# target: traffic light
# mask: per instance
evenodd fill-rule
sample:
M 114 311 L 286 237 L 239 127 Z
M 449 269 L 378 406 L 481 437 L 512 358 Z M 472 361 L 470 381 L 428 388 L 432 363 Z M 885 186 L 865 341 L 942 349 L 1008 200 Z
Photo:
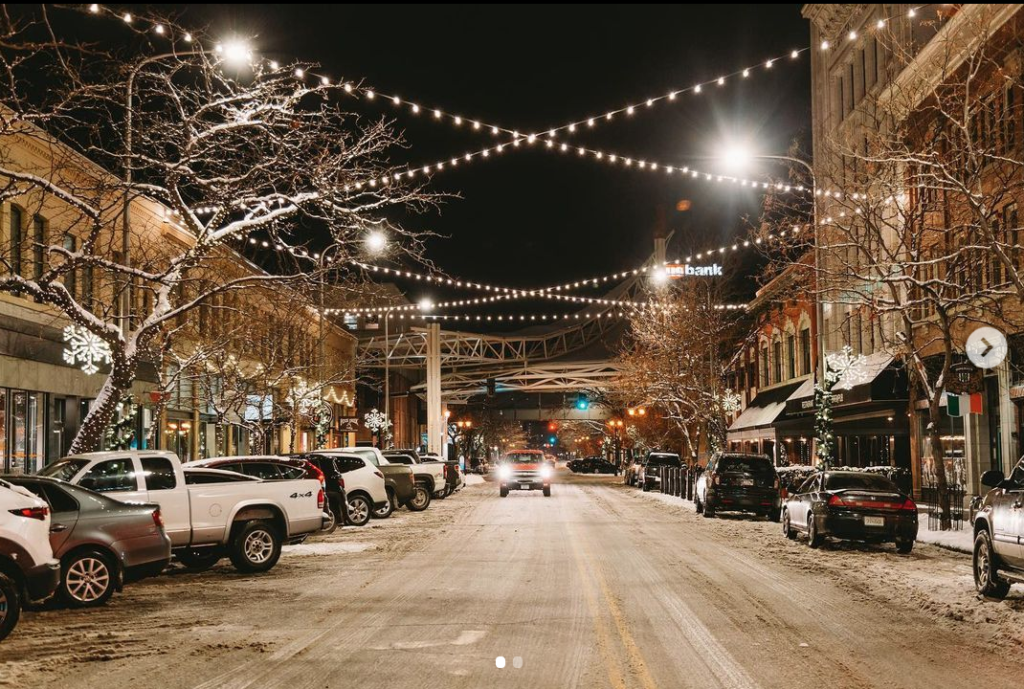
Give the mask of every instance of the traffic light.
M 555 445 L 557 440 L 556 436 L 553 435 L 549 437 L 549 442 L 551 445 Z
M 589 409 L 589 401 L 586 395 L 582 393 L 580 393 L 577 398 L 576 407 L 578 410 L 585 411 Z
M 553 421 L 550 421 L 548 425 L 548 429 L 549 431 L 553 431 L 557 430 L 557 423 Z
M 494 396 L 496 393 L 496 378 L 489 378 L 486 380 L 487 392 L 487 396 Z

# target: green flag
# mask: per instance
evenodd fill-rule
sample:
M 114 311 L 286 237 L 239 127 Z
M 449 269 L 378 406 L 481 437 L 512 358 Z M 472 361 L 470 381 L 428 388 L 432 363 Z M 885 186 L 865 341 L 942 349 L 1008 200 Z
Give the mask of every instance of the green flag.
M 950 417 L 961 417 L 964 413 L 964 408 L 962 404 L 961 396 L 953 393 L 947 393 L 946 397 L 947 403 L 947 412 Z

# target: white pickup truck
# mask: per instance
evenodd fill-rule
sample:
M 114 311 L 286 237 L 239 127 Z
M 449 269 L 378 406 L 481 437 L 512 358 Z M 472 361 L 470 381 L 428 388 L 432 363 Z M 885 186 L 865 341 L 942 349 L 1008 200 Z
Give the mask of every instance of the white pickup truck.
M 200 568 L 210 567 L 227 554 L 238 571 L 261 572 L 271 569 L 279 558 L 282 544 L 297 542 L 322 528 L 325 496 L 318 480 L 263 481 L 232 472 L 209 469 L 184 469 L 175 453 L 159 451 L 109 451 L 69 456 L 44 468 L 40 474 L 65 480 L 124 502 L 148 502 L 160 504 L 166 530 L 177 558 L 189 567 Z

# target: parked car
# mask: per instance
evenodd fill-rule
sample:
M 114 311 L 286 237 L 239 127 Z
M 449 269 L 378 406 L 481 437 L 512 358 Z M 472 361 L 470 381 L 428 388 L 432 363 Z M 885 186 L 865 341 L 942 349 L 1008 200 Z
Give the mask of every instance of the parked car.
M 0 480 L 0 640 L 6 638 L 16 627 L 23 607 L 26 603 L 42 600 L 51 596 L 60 584 L 60 563 L 53 556 L 49 538 L 50 512 L 47 503 L 24 489 Z
M 316 450 L 313 454 L 334 459 L 344 481 L 347 523 L 354 526 L 365 526 L 376 512 L 390 516 L 393 506 L 391 501 L 397 490 L 404 490 L 403 486 L 411 485 L 411 476 L 407 470 L 404 474 L 392 472 L 385 474 L 381 467 L 371 461 L 365 453 L 356 452 L 354 448 L 344 449 Z M 389 474 L 391 478 L 390 487 L 387 481 Z
M 443 500 L 455 491 L 458 481 L 458 462 L 452 461 L 446 461 L 435 455 L 420 455 L 414 450 L 388 450 L 383 453 L 389 462 L 404 464 L 411 467 L 418 481 L 426 481 L 431 488 L 433 498 Z
M 784 505 L 781 517 L 784 535 L 794 540 L 799 532 L 807 533 L 809 547 L 817 548 L 829 537 L 853 540 L 894 542 L 899 553 L 907 554 L 912 550 L 918 531 L 917 505 L 889 479 L 876 473 L 853 471 L 826 471 L 816 473 L 806 479 L 803 484 L 791 492 Z
M 727 511 L 753 513 L 767 516 L 774 521 L 779 521 L 781 514 L 781 502 L 779 478 L 770 458 L 766 455 L 739 453 L 716 453 L 711 458 L 704 472 L 700 474 L 695 483 L 694 498 L 696 511 L 711 519 L 719 511 Z
M 623 473 L 623 481 L 625 485 L 632 486 L 638 485 L 638 479 L 642 469 L 643 465 L 646 461 L 646 457 L 637 457 L 628 462 Z
M 620 470 L 618 466 L 602 457 L 595 456 L 581 459 L 572 460 L 567 463 L 567 467 L 575 473 L 588 474 L 611 474 L 618 475 Z
M 534 450 L 517 450 L 508 453 L 503 459 L 498 468 L 499 490 L 501 498 L 507 497 L 511 490 L 542 490 L 544 497 L 551 497 L 551 487 L 550 482 L 554 472 L 550 463 L 546 461 L 542 452 Z
M 125 584 L 158 575 L 171 560 L 171 542 L 164 530 L 159 504 L 126 504 L 100 494 L 59 480 L 35 476 L 18 475 L 2 477 L 8 482 L 30 491 L 49 505 L 51 512 L 49 536 L 53 554 L 61 563 L 61 577 L 58 592 L 63 601 L 73 607 L 101 606 Z
M 345 484 L 342 468 L 335 462 L 335 457 L 311 453 L 299 453 L 290 455 L 290 457 L 307 461 L 320 470 L 324 478 L 324 488 L 326 496 L 326 502 L 325 509 L 330 512 L 338 525 L 347 523 L 347 504 Z
M 303 458 L 294 456 L 284 457 L 269 455 L 254 455 L 250 456 L 235 456 L 215 457 L 187 462 L 183 464 L 184 469 L 203 468 L 211 468 L 234 472 L 268 481 L 311 479 L 319 481 L 326 494 L 326 485 L 324 473 L 319 467 Z M 324 508 L 325 522 L 322 530 L 327 533 L 333 532 L 339 522 L 334 513 L 325 502 Z
M 428 468 L 420 469 L 411 465 L 390 462 L 379 449 L 371 447 L 350 447 L 340 451 L 355 454 L 362 457 L 382 471 L 386 478 L 392 478 L 395 482 L 390 485 L 395 500 L 393 506 L 405 505 L 412 511 L 421 511 L 427 507 L 435 490 L 433 472 Z
M 152 502 L 158 504 L 176 557 L 190 568 L 209 568 L 227 554 L 236 569 L 243 572 L 262 572 L 271 569 L 280 558 L 282 544 L 300 542 L 323 527 L 324 492 L 319 481 L 308 479 L 292 481 L 265 481 L 215 469 L 184 469 L 174 452 L 135 450 L 88 453 L 67 457 L 44 468 L 39 474 L 61 479 L 108 496 L 122 502 Z M 193 479 L 187 479 L 189 472 L 198 472 Z
M 972 516 L 974 537 L 973 558 L 974 581 L 978 592 L 983 596 L 996 599 L 1005 598 L 1012 584 L 1024 583 L 1024 505 L 1024 458 L 1022 458 L 1007 479 L 1000 470 L 986 471 L 981 477 L 981 484 L 991 489 L 972 504 Z
M 678 468 L 682 466 L 679 455 L 675 453 L 663 452 L 650 452 L 640 469 L 637 481 L 642 490 L 646 492 L 654 488 L 660 488 L 662 477 L 666 468 Z
M 450 472 L 447 478 L 449 486 L 453 486 L 451 492 L 459 490 L 465 486 L 465 470 L 462 462 L 455 460 L 447 460 L 447 463 L 451 468 Z M 420 459 L 421 463 L 430 462 L 446 462 L 441 456 L 431 453 L 420 453 Z
M 304 458 L 296 455 L 285 457 L 262 455 L 236 456 L 216 457 L 192 461 L 182 464 L 186 468 L 213 468 L 235 472 L 265 480 L 292 480 L 306 478 L 324 482 L 324 473 L 316 466 Z

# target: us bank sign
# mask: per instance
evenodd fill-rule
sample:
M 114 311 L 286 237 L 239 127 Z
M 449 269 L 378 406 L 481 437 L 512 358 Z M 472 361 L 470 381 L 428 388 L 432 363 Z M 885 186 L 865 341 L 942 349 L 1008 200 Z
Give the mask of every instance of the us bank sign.
M 723 275 L 723 271 L 722 266 L 716 263 L 709 265 L 693 265 L 688 263 L 686 264 L 667 264 L 665 267 L 666 274 L 671 279 L 677 279 L 685 277 L 714 277 Z

